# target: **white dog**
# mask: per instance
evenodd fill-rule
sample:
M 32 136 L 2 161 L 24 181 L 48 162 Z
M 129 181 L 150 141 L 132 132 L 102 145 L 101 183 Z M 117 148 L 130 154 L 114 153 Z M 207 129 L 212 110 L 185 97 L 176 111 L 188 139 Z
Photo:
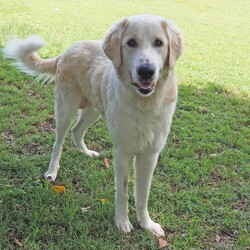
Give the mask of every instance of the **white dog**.
M 182 35 L 170 21 L 158 16 L 150 15 L 139 15 L 122 19 L 115 24 L 107 34 L 103 42 L 93 41 L 78 42 L 60 56 L 50 59 L 41 59 L 36 52 L 45 44 L 39 36 L 32 36 L 25 40 L 14 39 L 3 50 L 6 57 L 15 59 L 18 67 L 24 72 L 46 78 L 54 78 L 56 83 L 55 94 L 56 138 L 48 170 L 44 177 L 55 180 L 60 167 L 59 162 L 62 151 L 63 142 L 73 119 L 79 109 L 79 118 L 72 130 L 75 143 L 80 151 L 90 156 L 98 156 L 97 152 L 88 149 L 83 140 L 86 130 L 102 115 L 106 122 L 114 144 L 114 160 L 116 199 L 115 222 L 118 229 L 126 233 L 130 232 L 133 227 L 129 220 L 128 213 L 128 175 L 130 166 L 135 158 L 135 172 L 136 176 L 135 189 L 136 208 L 137 218 L 141 227 L 150 231 L 157 236 L 163 236 L 164 232 L 160 225 L 152 221 L 149 215 L 147 206 L 153 172 L 156 166 L 159 154 L 166 142 L 176 105 L 177 97 L 177 82 L 174 70 L 176 61 L 182 53 L 184 45 Z

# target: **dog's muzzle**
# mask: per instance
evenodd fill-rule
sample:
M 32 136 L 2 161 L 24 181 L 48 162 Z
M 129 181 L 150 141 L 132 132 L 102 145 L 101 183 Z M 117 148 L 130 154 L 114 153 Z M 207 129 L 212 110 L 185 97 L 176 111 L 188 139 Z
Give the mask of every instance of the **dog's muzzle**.
M 140 93 L 144 95 L 148 95 L 152 92 L 153 92 L 155 84 L 153 83 L 147 82 L 135 83 L 137 82 L 132 82 L 132 83 Z
M 139 76 L 142 81 L 149 81 L 153 76 L 155 72 L 155 68 L 153 64 L 149 63 L 142 63 L 144 64 L 140 64 L 137 68 L 137 72 Z
M 151 94 L 149 93 L 153 92 L 155 84 L 152 81 L 152 79 L 155 73 L 155 68 L 153 64 L 149 63 L 142 63 L 136 68 L 138 77 L 139 78 L 138 82 L 132 82 L 132 83 L 137 89 L 141 94 L 146 95 L 144 96 Z

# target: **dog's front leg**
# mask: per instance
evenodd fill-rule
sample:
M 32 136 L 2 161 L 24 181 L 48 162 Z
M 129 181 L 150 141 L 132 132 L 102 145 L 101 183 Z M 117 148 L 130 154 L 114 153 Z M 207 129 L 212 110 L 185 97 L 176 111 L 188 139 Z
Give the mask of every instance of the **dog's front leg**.
M 114 151 L 114 159 L 115 181 L 115 185 L 116 193 L 115 200 L 116 198 L 115 209 L 115 221 L 117 228 L 125 233 L 130 233 L 133 228 L 133 227 L 129 220 L 128 213 L 128 178 L 129 170 L 133 160 L 134 156 L 133 154 L 125 153 L 124 151 L 116 149 Z
M 148 201 L 153 173 L 157 163 L 159 153 L 144 152 L 136 155 L 135 169 L 136 179 L 135 188 L 136 208 L 137 218 L 141 227 L 151 232 L 155 235 L 159 237 L 164 235 L 164 231 L 159 224 L 152 221 L 149 215 L 147 205 L 148 205 Z

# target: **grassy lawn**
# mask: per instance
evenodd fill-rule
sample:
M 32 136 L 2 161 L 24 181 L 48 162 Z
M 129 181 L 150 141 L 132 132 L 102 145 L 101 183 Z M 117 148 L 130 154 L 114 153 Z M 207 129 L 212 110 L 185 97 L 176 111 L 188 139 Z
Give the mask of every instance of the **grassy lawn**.
M 152 185 L 149 207 L 153 219 L 159 222 L 164 228 L 169 249 L 250 249 L 250 211 L 249 207 L 250 185 L 250 79 L 250 51 L 249 20 L 250 2 L 246 0 L 210 0 L 143 1 L 99 0 L 94 1 L 24 0 L 0 0 L 0 47 L 4 46 L 9 36 L 14 35 L 24 38 L 31 34 L 40 34 L 48 43 L 40 54 L 44 57 L 51 57 L 61 53 L 77 40 L 102 39 L 112 23 L 121 17 L 141 13 L 151 13 L 169 17 L 183 31 L 186 44 L 186 49 L 177 66 L 179 81 L 179 101 L 167 147 L 161 154 Z M 130 202 L 130 218 L 136 229 L 129 235 L 124 235 L 118 232 L 113 224 L 114 210 L 114 178 L 112 162 L 112 143 L 102 119 L 86 135 L 86 143 L 101 152 L 101 157 L 92 160 L 78 152 L 69 135 L 66 140 L 57 182 L 65 185 L 67 192 L 58 194 L 51 188 L 51 184 L 39 178 L 47 169 L 55 136 L 53 110 L 53 84 L 47 85 L 34 84 L 32 79 L 9 65 L 11 63 L 0 56 L 0 249 L 32 249 L 159 249 L 158 239 L 138 227 L 134 208 L 133 185 L 134 180 L 132 170 L 129 184 Z M 105 168 L 104 157 L 110 161 L 111 167 Z

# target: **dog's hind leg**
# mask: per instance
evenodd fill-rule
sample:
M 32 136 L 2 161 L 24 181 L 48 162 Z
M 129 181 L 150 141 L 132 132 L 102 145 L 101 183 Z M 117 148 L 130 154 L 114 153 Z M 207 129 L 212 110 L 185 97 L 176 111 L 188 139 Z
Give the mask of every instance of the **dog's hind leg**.
M 47 179 L 52 179 L 54 182 L 57 176 L 57 173 L 60 167 L 59 162 L 61 155 L 63 147 L 63 143 L 67 133 L 70 127 L 72 120 L 76 114 L 79 104 L 80 96 L 72 91 L 73 92 L 56 87 L 55 92 L 55 107 L 56 129 L 56 140 L 54 144 L 50 162 L 48 170 L 43 176 Z
M 74 141 L 78 149 L 85 154 L 89 156 L 94 157 L 99 156 L 99 153 L 95 151 L 91 150 L 89 150 L 83 140 L 85 134 L 88 128 L 96 121 L 100 118 L 100 113 L 96 110 L 91 107 L 88 107 L 80 111 L 79 117 L 77 122 L 73 128 L 71 129 L 74 139 Z

